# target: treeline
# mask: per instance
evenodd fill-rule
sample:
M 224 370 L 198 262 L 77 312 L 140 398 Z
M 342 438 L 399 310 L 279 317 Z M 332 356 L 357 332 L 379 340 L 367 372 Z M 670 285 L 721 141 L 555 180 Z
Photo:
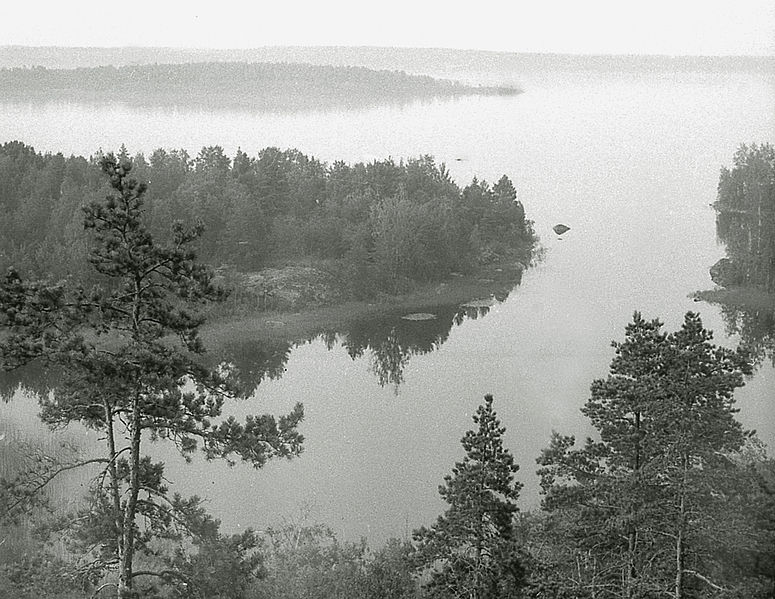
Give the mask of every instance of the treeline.
M 240 271 L 256 271 L 268 265 L 303 260 L 323 261 L 350 295 L 365 297 L 381 291 L 396 292 L 415 282 L 439 279 L 454 271 L 468 271 L 481 262 L 507 256 L 527 256 L 534 241 L 532 227 L 511 181 L 505 175 L 494 185 L 475 179 L 462 189 L 454 183 L 445 167 L 427 156 L 397 162 L 391 158 L 352 165 L 339 161 L 329 165 L 294 149 L 264 148 L 254 158 L 239 150 L 232 159 L 219 146 L 205 147 L 193 158 L 184 150 L 156 150 L 149 155 L 129 156 L 124 149 L 117 158 L 132 167 L 132 177 L 148 184 L 144 216 L 155 239 L 169 240 L 172 222 L 203 223 L 205 231 L 198 243 L 198 254 L 213 266 L 229 266 Z M 0 147 L 0 267 L 15 266 L 24 272 L 39 275 L 89 277 L 81 207 L 91 201 L 103 198 L 108 190 L 98 165 L 99 158 L 40 153 L 21 142 L 9 142 Z
M 44 67 L 0 69 L 0 92 L 7 99 L 39 100 L 66 99 L 90 102 L 118 101 L 137 105 L 180 105 L 203 106 L 208 108 L 233 107 L 286 110 L 304 108 L 312 109 L 340 105 L 348 106 L 378 103 L 403 102 L 424 98 L 479 94 L 513 95 L 521 92 L 516 88 L 473 87 L 427 76 L 409 75 L 402 71 L 376 70 L 351 66 L 326 66 L 295 63 L 239 62 L 205 62 L 180 64 L 155 64 L 64 69 L 48 69 Z
M 66 47 L 0 46 L 0 68 L 38 65 L 50 68 L 67 68 L 167 63 L 212 62 L 289 62 L 328 65 L 356 65 L 378 70 L 397 69 L 412 73 L 468 71 L 478 73 L 524 73 L 556 71 L 644 72 L 755 72 L 768 75 L 775 69 L 775 61 L 772 56 L 678 56 L 656 55 L 579 55 L 536 53 L 510 53 L 468 49 L 436 48 L 408 48 L 369 46 L 268 46 L 257 48 L 225 49 L 135 47 Z

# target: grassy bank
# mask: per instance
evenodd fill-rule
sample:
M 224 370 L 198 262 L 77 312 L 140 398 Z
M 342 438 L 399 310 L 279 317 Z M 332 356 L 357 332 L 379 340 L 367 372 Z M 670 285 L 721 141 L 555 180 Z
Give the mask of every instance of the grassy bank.
M 492 297 L 503 297 L 520 282 L 524 266 L 517 261 L 505 261 L 481 267 L 476 273 L 450 276 L 447 280 L 416 285 L 411 291 L 400 295 L 384 295 L 375 300 L 365 301 L 347 300 L 326 305 L 307 305 L 294 310 L 255 310 L 251 312 L 228 310 L 224 313 L 211 315 L 202 333 L 207 346 L 216 348 L 230 342 L 259 337 L 268 341 L 277 340 L 292 342 L 307 340 L 325 332 L 339 331 L 354 319 L 366 318 L 371 315 L 382 315 L 386 312 L 405 314 L 424 312 L 433 313 L 435 307 L 465 304 L 473 300 Z

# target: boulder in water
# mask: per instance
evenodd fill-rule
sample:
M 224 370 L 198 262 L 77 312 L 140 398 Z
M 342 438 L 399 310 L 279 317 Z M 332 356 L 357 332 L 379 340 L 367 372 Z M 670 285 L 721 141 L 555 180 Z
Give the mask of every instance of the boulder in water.
M 739 286 L 745 283 L 745 275 L 738 265 L 728 258 L 722 258 L 709 269 L 711 278 L 714 283 L 722 287 L 734 287 Z

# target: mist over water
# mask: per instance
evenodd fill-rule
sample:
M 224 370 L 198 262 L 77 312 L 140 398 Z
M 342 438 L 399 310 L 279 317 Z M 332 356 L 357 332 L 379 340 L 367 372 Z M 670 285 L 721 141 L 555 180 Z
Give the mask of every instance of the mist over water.
M 740 339 L 727 336 L 719 306 L 694 302 L 688 294 L 713 287 L 707 269 L 725 254 L 716 240 L 714 202 L 720 166 L 729 165 L 739 143 L 775 141 L 775 78 L 751 72 L 566 72 L 490 72 L 484 84 L 520 82 L 526 91 L 520 96 L 420 101 L 401 106 L 376 105 L 355 110 L 325 110 L 266 114 L 225 110 L 215 113 L 179 108 L 145 111 L 121 105 L 0 103 L 0 140 L 20 139 L 39 150 L 87 155 L 125 143 L 130 153 L 160 148 L 186 148 L 193 156 L 205 145 L 221 145 L 232 157 L 238 148 L 254 156 L 264 146 L 293 147 L 326 161 L 363 161 L 433 154 L 463 186 L 475 176 L 494 183 L 504 173 L 511 178 L 545 248 L 544 259 L 526 272 L 520 285 L 482 317 L 454 324 L 432 351 L 413 353 L 403 366 L 401 385 L 380 385 L 370 348 L 353 358 L 340 338 L 328 343 L 321 338 L 291 349 L 281 377 L 262 380 L 253 400 L 236 405 L 237 413 L 284 412 L 298 400 L 305 404 L 305 452 L 298 460 L 271 463 L 262 470 L 171 458 L 166 475 L 183 493 L 203 495 L 227 530 L 272 525 L 308 504 L 314 519 L 327 523 L 350 540 L 365 536 L 375 543 L 432 522 L 443 507 L 436 488 L 462 454 L 459 442 L 485 392 L 494 394 L 496 410 L 507 428 L 505 439 L 521 466 L 523 509 L 539 504 L 534 461 L 554 430 L 580 437 L 591 432 L 580 412 L 593 378 L 604 376 L 613 355 L 610 340 L 621 339 L 634 310 L 665 321 L 667 331 L 679 327 L 687 310 L 699 311 L 718 343 L 734 347 Z M 775 369 L 766 361 L 738 394 L 741 420 L 775 450 Z M 0 408 L 0 417 L 28 424 L 38 409 L 18 400 Z M 561 239 L 551 229 L 559 222 L 572 227 Z M 154 454 L 169 457 L 159 446 L 149 446 Z

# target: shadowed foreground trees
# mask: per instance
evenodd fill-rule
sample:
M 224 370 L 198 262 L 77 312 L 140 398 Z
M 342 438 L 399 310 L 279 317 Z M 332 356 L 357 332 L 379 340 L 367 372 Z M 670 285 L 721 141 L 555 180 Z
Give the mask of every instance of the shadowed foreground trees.
M 715 346 L 697 314 L 688 313 L 680 330 L 667 334 L 658 320 L 646 321 L 637 312 L 622 342 L 617 342 L 608 377 L 592 382 L 590 397 L 583 408 L 597 435 L 578 448 L 573 437 L 556 434 L 539 459 L 544 499 L 541 512 L 518 516 L 516 503 L 522 485 L 513 480 L 518 467 L 503 443 L 504 432 L 488 395 L 474 416 L 475 427 L 461 439 L 465 454 L 439 489 L 449 507 L 433 526 L 415 531 L 414 544 L 392 540 L 380 551 L 370 551 L 366 544 L 341 541 L 327 527 L 298 524 L 267 528 L 261 537 L 250 531 L 230 537 L 219 534 L 217 522 L 205 514 L 198 502 L 167 495 L 161 480 L 161 465 L 142 462 L 135 533 L 136 583 L 152 578 L 167 582 L 164 596 L 263 599 L 387 597 L 583 599 L 772 599 L 775 588 L 775 463 L 757 440 L 736 421 L 733 393 L 752 369 L 748 352 Z M 85 558 L 74 564 L 33 554 L 0 571 L 14 585 L 15 597 L 77 597 L 80 591 L 112 580 L 98 577 L 102 567 L 112 568 L 120 541 L 112 507 L 112 477 L 108 468 L 101 471 L 107 484 L 96 487 L 92 505 L 81 513 L 82 523 L 69 526 L 68 548 Z M 130 460 L 122 458 L 131 445 L 114 456 L 121 501 L 131 495 Z M 49 477 L 53 462 L 47 462 L 23 480 L 35 485 L 38 476 Z M 9 495 L 0 484 L 0 508 L 24 494 Z M 144 596 L 155 596 L 149 584 L 141 585 Z M 73 573 L 92 585 L 79 584 Z
M 732 593 L 756 574 L 742 570 L 730 576 L 730 557 L 763 545 L 764 534 L 747 515 L 753 495 L 760 495 L 754 474 L 741 467 L 737 456 L 750 436 L 735 418 L 733 391 L 744 384 L 744 376 L 752 371 L 748 353 L 715 346 L 697 314 L 689 312 L 680 330 L 666 335 L 659 320 L 645 321 L 637 312 L 626 330 L 626 341 L 614 344 L 616 351 L 607 379 L 593 381 L 590 398 L 582 410 L 596 429 L 600 439 L 588 439 L 582 447 L 574 448 L 574 437 L 556 434 L 538 461 L 547 518 L 543 533 L 564 549 L 549 560 L 560 573 L 557 595 L 608 598 L 737 596 Z
M 133 165 L 109 155 L 101 159 L 100 166 L 112 189 L 104 202 L 86 206 L 84 224 L 89 233 L 89 261 L 100 284 L 90 289 L 60 283 L 28 282 L 12 269 L 0 283 L 0 324 L 7 333 L 0 347 L 0 366 L 9 370 L 37 359 L 47 366 L 59 366 L 64 374 L 53 394 L 40 397 L 42 419 L 54 428 L 78 423 L 97 432 L 105 442 L 105 451 L 65 467 L 86 466 L 95 474 L 88 504 L 77 515 L 65 519 L 61 532 L 70 551 L 79 558 L 69 571 L 88 585 L 115 585 L 119 597 L 149 596 L 160 582 L 189 597 L 193 592 L 212 597 L 216 577 L 230 572 L 229 585 L 219 589 L 219 596 L 240 596 L 240 574 L 247 576 L 259 565 L 254 552 L 258 541 L 252 530 L 228 539 L 218 532 L 218 523 L 204 512 L 197 497 L 186 499 L 170 492 L 164 481 L 164 466 L 143 455 L 141 446 L 150 441 L 168 441 L 187 457 L 200 446 L 206 458 L 242 459 L 259 469 L 269 458 L 297 456 L 303 440 L 296 428 L 302 417 L 301 405 L 278 420 L 269 415 L 249 416 L 243 423 L 223 415 L 224 402 L 236 393 L 227 369 L 210 370 L 200 365 L 196 357 L 204 351 L 197 333 L 203 320 L 193 312 L 198 304 L 219 300 L 222 294 L 213 284 L 211 270 L 197 262 L 190 246 L 202 231 L 175 225 L 170 245 L 156 244 L 142 221 L 144 186 L 128 176 Z

